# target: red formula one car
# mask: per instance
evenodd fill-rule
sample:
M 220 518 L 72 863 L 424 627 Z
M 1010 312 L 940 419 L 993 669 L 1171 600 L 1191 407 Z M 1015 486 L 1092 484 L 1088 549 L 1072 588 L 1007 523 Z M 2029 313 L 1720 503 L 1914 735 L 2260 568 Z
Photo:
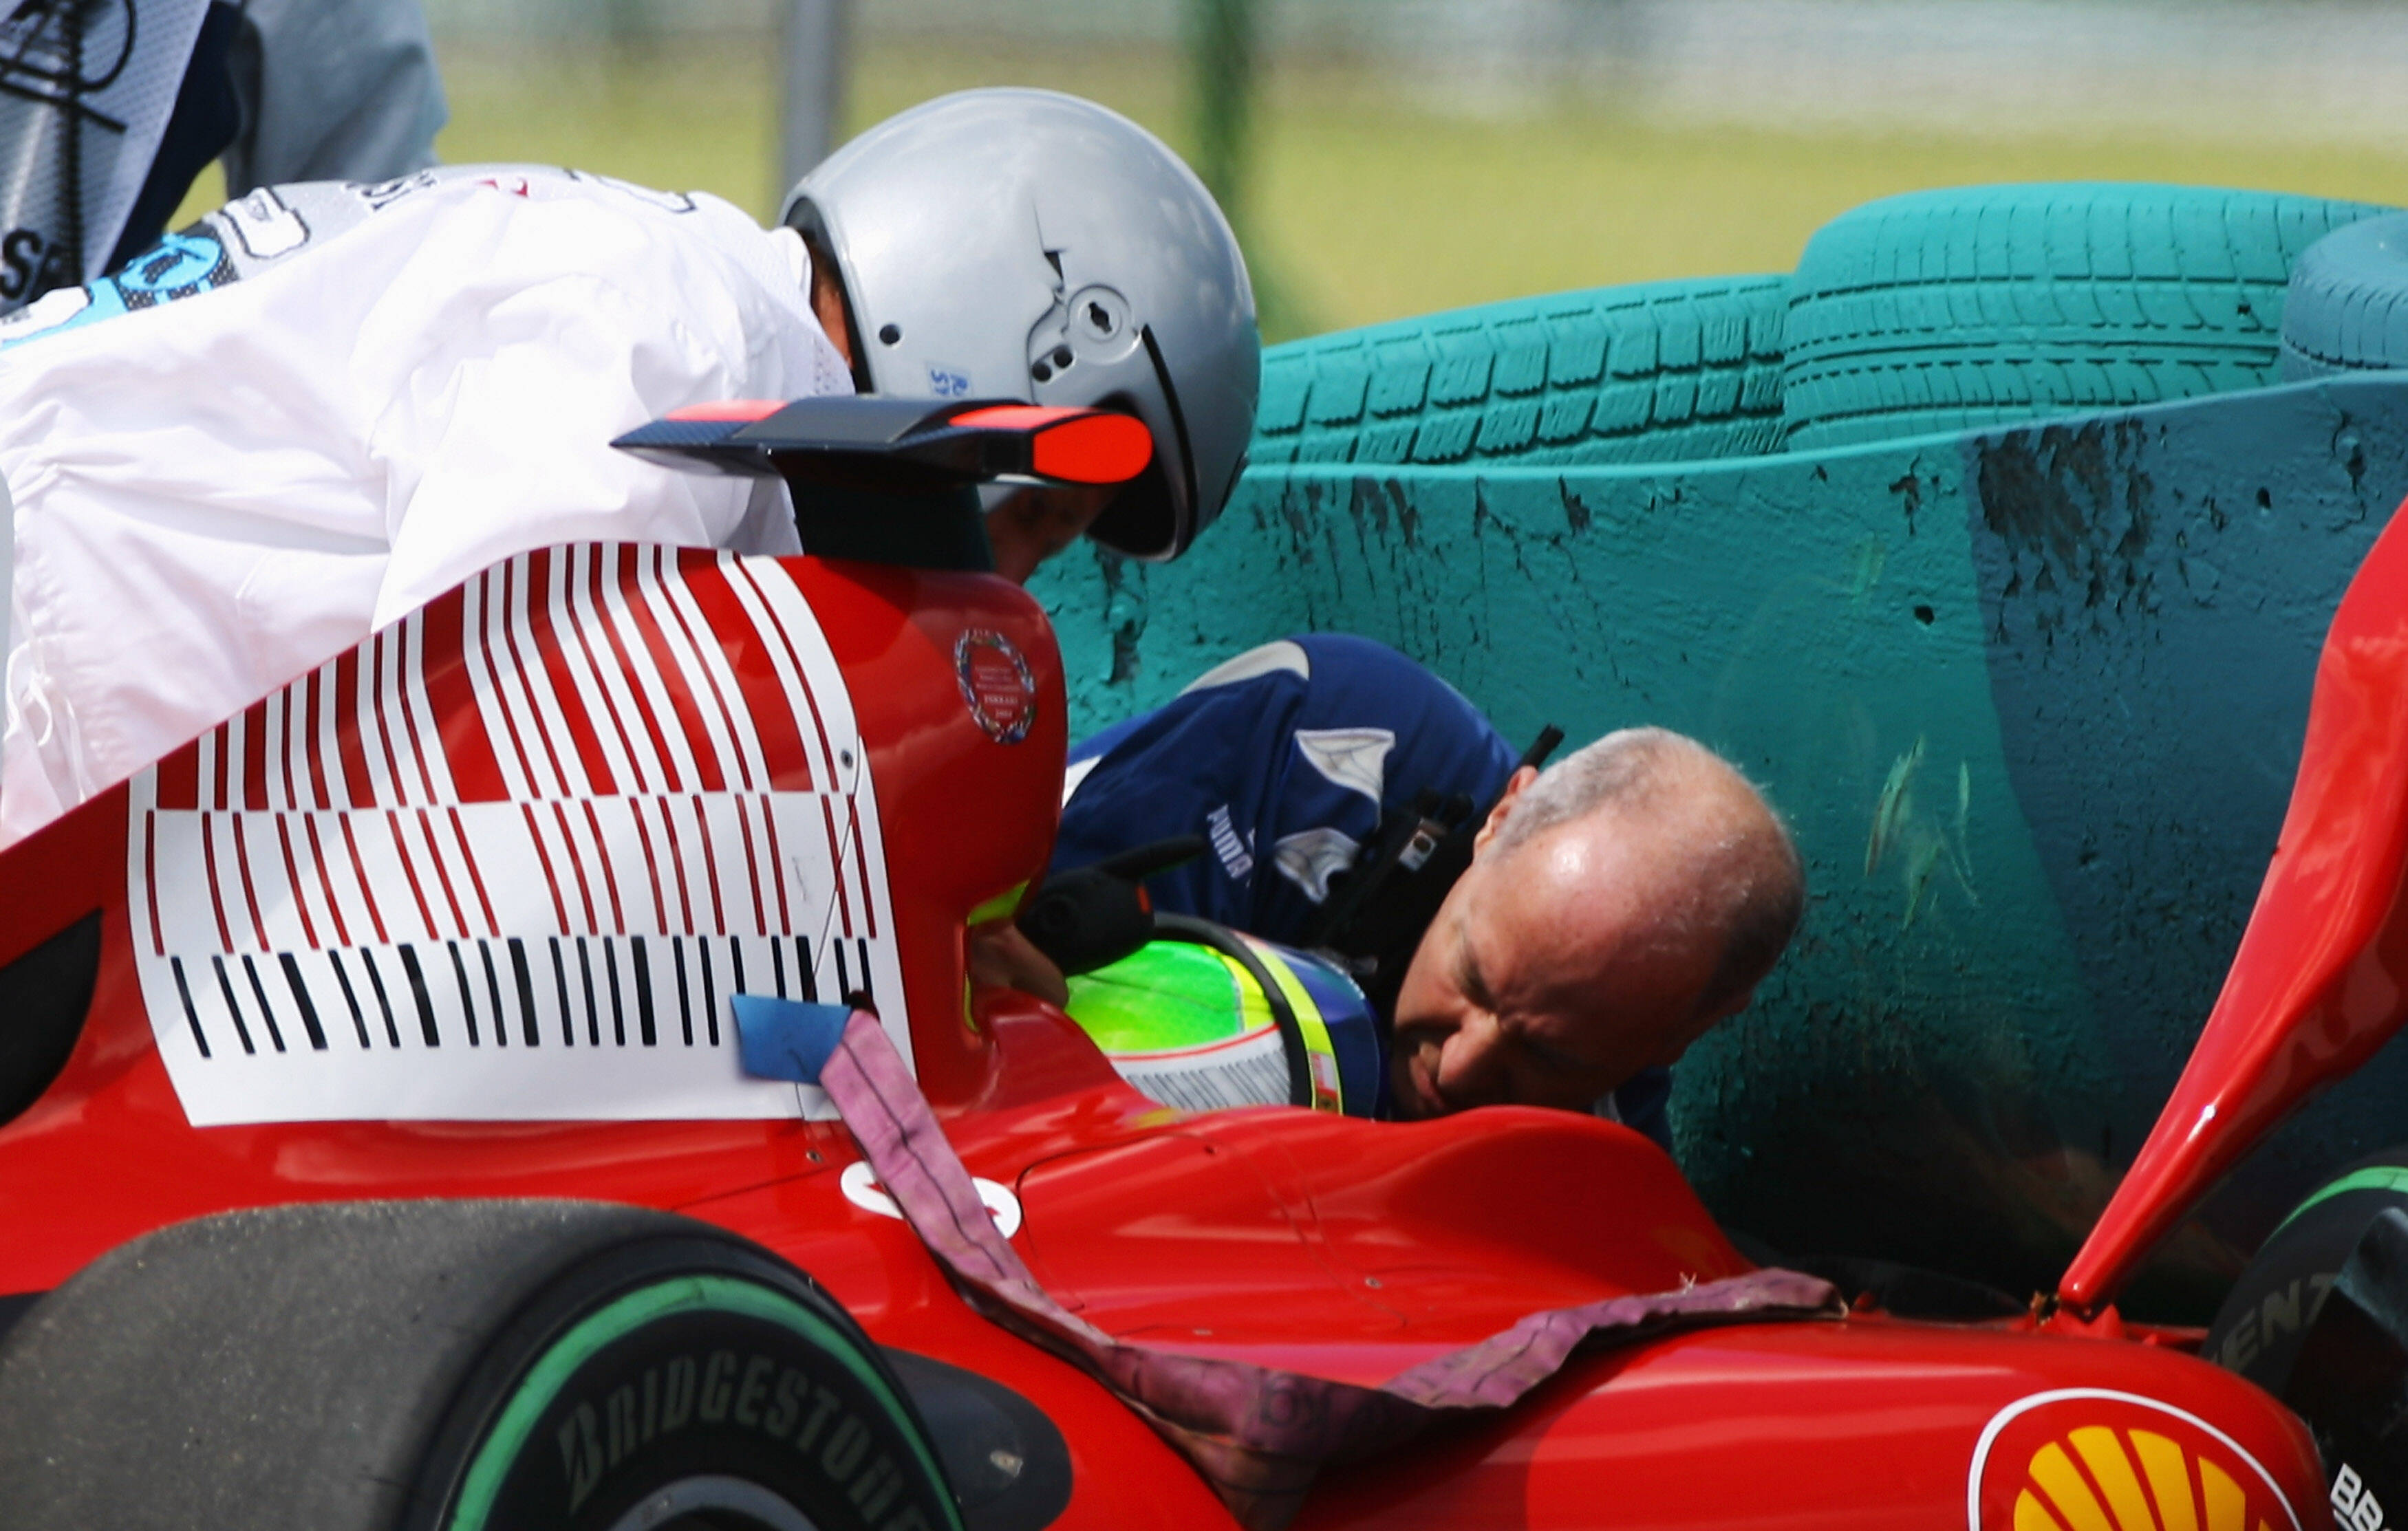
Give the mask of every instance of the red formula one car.
M 1126 478 L 1144 456 L 1117 419 L 867 403 L 849 413 L 732 408 L 659 426 L 638 444 L 768 465 L 845 492 L 802 494 L 808 545 L 845 555 L 767 560 L 629 546 L 561 547 L 501 564 L 112 789 L 0 859 L 0 1523 L 36 1526 L 1120 1528 L 1132 1525 L 1885 1526 L 2004 1531 L 2311 1531 L 2332 1524 L 2315 1444 L 2275 1400 L 2106 1307 L 2133 1255 L 2286 1105 L 2408 1012 L 2389 968 L 2408 802 L 2408 532 L 2385 537 L 2335 624 L 2293 826 L 2183 1108 L 2172 1170 L 2147 1156 L 2057 1307 L 1982 1324 L 1789 1308 L 1682 1319 L 1680 1296 L 1751 1272 L 1656 1148 L 1622 1127 L 1561 1112 L 1498 1108 L 1404 1126 L 1288 1108 L 1184 1115 L 1140 1096 L 1058 1011 L 967 980 L 967 930 L 1010 913 L 1045 866 L 1066 753 L 1062 673 L 1044 615 L 1020 590 L 972 569 L 981 543 L 958 485 L 980 477 Z M 1632 1312 L 1510 1406 L 1449 1395 L 1403 1447 L 1337 1441 L 1308 1495 L 1247 1499 L 1212 1474 L 1219 1438 L 1077 1348 L 1019 1324 L 906 1220 L 822 1090 L 781 1072 L 731 995 L 876 1016 L 1034 1291 L 1117 1353 L 1376 1390 L 1545 1312 Z

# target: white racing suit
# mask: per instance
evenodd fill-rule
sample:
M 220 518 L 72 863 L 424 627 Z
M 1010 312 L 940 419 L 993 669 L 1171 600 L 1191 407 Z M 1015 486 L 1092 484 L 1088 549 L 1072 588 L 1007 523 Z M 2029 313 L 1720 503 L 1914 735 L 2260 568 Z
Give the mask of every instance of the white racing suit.
M 92 287 L 61 291 L 0 322 L 0 472 L 16 503 L 4 739 L 0 739 L 0 845 L 16 839 L 494 562 L 539 546 L 587 539 L 662 542 L 769 554 L 799 551 L 781 484 L 674 472 L 609 449 L 612 436 L 686 404 L 851 391 L 848 370 L 810 311 L 808 257 L 791 231 L 764 231 L 730 204 L 540 168 L 451 167 L 373 186 L 322 183 L 257 191 Z

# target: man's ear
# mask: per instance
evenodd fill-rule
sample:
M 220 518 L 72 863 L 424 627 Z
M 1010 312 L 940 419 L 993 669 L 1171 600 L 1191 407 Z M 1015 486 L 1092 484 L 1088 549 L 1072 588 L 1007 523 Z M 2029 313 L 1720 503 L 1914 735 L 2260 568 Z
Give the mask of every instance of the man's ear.
M 1509 779 L 1498 803 L 1494 807 L 1474 839 L 1473 848 L 1475 855 L 1485 851 L 1505 821 L 1518 795 L 1537 779 L 1539 772 L 1535 766 L 1524 766 L 1517 768 Z

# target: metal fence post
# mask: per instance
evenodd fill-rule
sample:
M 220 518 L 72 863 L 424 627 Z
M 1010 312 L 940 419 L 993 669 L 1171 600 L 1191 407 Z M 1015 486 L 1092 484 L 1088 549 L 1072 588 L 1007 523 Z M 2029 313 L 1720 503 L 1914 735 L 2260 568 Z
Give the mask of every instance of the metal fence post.
M 778 185 L 772 190 L 778 199 L 835 147 L 839 130 L 851 41 L 853 0 L 787 0 L 783 32 L 783 75 Z

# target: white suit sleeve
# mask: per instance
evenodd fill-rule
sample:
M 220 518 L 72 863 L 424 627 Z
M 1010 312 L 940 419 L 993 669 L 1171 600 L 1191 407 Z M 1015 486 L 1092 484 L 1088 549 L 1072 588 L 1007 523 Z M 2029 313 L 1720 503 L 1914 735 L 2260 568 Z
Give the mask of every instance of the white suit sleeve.
M 384 624 L 495 562 L 539 546 L 587 540 L 637 541 L 784 552 L 800 551 L 781 499 L 755 495 L 755 480 L 666 468 L 609 448 L 610 437 L 684 405 L 786 388 L 786 369 L 764 357 L 782 337 L 745 333 L 792 320 L 746 311 L 743 302 L 697 284 L 705 271 L 662 272 L 665 297 L 640 298 L 621 282 L 596 275 L 555 276 L 531 285 L 481 281 L 474 291 L 430 293 L 442 312 L 420 317 L 436 350 L 417 359 L 375 433 L 372 449 L 385 459 L 391 556 L 373 619 Z M 404 280 L 380 308 L 409 303 Z

